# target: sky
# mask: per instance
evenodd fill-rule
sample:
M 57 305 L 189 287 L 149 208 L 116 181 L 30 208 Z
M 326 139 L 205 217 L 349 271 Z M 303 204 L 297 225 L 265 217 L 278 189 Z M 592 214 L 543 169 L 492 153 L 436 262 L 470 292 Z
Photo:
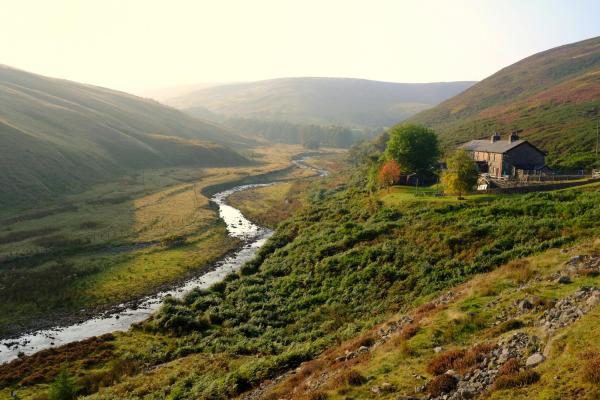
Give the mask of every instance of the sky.
M 546 49 L 600 35 L 600 0 L 363 0 L 195 0 L 97 0 L 0 0 L 2 19 L 0 26 L 0 63 L 41 74 L 138 93 L 160 88 L 198 83 L 247 81 L 294 76 L 352 77 L 397 82 L 425 82 L 479 80 L 525 57 Z

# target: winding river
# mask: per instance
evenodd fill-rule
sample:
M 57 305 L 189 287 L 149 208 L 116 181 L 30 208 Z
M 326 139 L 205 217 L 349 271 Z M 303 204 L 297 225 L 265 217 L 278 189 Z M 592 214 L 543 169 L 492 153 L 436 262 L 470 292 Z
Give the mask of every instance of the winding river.
M 220 218 L 225 222 L 229 236 L 243 240 L 243 246 L 232 255 L 217 262 L 215 266 L 211 271 L 187 281 L 173 289 L 145 297 L 135 307 L 117 306 L 120 311 L 94 318 L 72 325 L 41 330 L 25 334 L 17 338 L 0 340 L 0 364 L 8 362 L 18 357 L 20 353 L 28 355 L 48 348 L 60 346 L 65 344 L 116 331 L 126 331 L 134 324 L 146 319 L 161 306 L 162 300 L 167 296 L 180 297 L 195 287 L 206 288 L 221 280 L 228 274 L 237 270 L 246 262 L 253 258 L 257 251 L 274 232 L 269 229 L 260 227 L 244 217 L 240 210 L 226 204 L 226 200 L 231 194 L 252 188 L 268 186 L 276 182 L 269 183 L 242 185 L 215 194 L 210 200 L 218 205 Z M 315 169 L 319 176 L 328 175 L 326 170 L 318 170 L 306 164 L 302 158 L 292 161 L 297 167 Z

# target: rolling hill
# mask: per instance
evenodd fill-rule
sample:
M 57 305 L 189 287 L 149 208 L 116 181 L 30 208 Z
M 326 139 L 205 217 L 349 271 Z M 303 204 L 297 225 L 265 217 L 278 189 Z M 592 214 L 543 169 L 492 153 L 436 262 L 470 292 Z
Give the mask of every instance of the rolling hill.
M 436 130 L 445 144 L 451 146 L 471 139 L 487 137 L 490 132 L 495 130 L 505 133 L 513 129 L 523 129 L 522 136 L 549 152 L 554 163 L 570 167 L 592 164 L 596 135 L 595 128 L 600 112 L 600 37 L 551 49 L 531 56 L 503 69 L 456 96 L 411 118 L 412 122 L 422 123 Z
M 248 145 L 248 139 L 235 135 L 223 127 L 193 118 L 181 112 L 152 101 L 108 89 L 45 77 L 0 65 L 0 170 L 4 172 L 0 176 L 0 205 L 23 205 L 50 198 L 56 195 L 81 190 L 93 183 L 106 180 L 132 170 L 182 165 L 214 166 L 243 164 L 249 161 L 227 146 Z
M 323 125 L 340 125 L 352 127 L 374 127 L 389 126 L 420 111 L 431 107 L 461 92 L 471 86 L 474 82 L 424 83 L 409 84 L 374 81 L 359 79 L 304 77 L 302 78 L 284 78 L 253 82 L 222 85 L 202 89 L 165 101 L 170 105 L 186 111 L 193 115 L 206 117 L 212 113 L 229 117 L 284 121 L 295 123 Z

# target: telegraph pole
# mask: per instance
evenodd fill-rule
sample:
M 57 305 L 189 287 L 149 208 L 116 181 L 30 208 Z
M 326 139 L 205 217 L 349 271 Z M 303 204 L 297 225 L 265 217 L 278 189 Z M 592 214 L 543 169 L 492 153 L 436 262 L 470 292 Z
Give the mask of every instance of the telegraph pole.
M 596 118 L 596 158 L 598 158 L 598 142 L 600 142 L 600 117 L 598 118 Z

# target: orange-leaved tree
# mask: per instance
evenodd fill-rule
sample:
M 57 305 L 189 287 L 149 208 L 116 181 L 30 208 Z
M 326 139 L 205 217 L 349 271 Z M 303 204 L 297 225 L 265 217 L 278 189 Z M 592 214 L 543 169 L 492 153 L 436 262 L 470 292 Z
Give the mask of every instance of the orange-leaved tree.
M 378 173 L 378 181 L 382 186 L 387 187 L 389 192 L 389 187 L 394 184 L 399 182 L 401 172 L 399 164 L 394 160 L 389 160 L 384 162 L 380 169 Z

